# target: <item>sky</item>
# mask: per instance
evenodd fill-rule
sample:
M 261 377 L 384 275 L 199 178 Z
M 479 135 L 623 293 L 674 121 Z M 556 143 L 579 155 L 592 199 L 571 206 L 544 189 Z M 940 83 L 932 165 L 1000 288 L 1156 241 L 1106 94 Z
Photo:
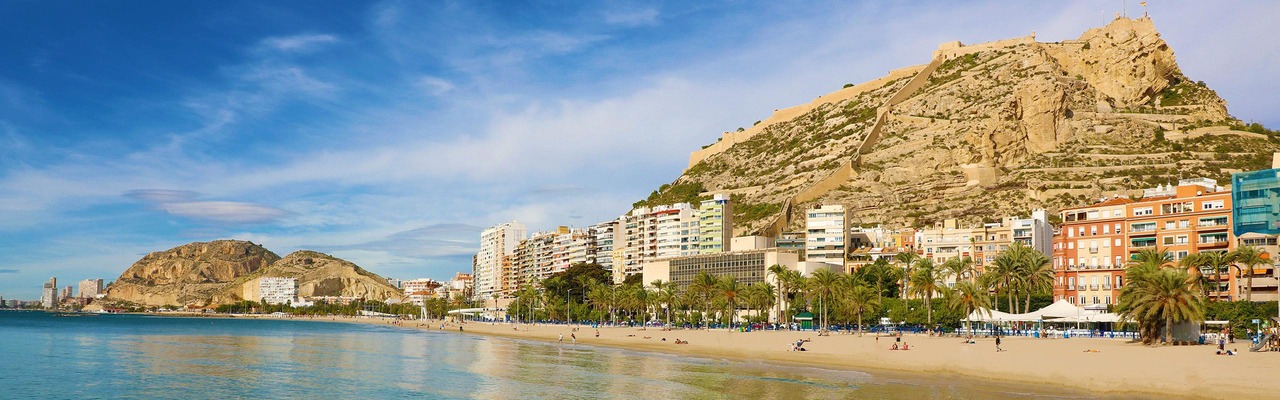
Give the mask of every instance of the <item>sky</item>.
M 1130 17 L 1142 14 L 1137 1 L 1017 2 L 861 2 L 739 1 L 659 2 L 343 1 L 109 2 L 12 0 L 0 3 L 0 297 L 36 300 L 42 282 L 55 275 L 63 286 L 91 277 L 110 281 L 145 254 L 196 241 L 235 239 L 254 241 L 283 256 L 300 248 L 330 253 L 388 277 L 446 279 L 469 268 L 483 227 L 518 219 L 533 231 L 564 225 L 580 227 L 615 218 L 655 188 L 679 176 L 691 152 L 731 130 L 852 83 L 875 79 L 892 69 L 926 63 L 937 44 L 956 39 L 968 44 L 1035 34 L 1040 42 L 1070 39 L 1111 20 L 1126 4 Z M 1237 118 L 1280 128 L 1280 38 L 1270 26 L 1280 15 L 1280 3 L 1229 1 L 1218 4 L 1150 0 L 1149 11 L 1185 74 L 1217 90 Z

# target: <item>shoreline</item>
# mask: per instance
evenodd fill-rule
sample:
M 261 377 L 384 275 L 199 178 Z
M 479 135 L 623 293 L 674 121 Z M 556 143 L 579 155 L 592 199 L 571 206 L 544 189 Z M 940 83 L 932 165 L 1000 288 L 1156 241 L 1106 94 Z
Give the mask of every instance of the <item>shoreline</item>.
M 1146 346 L 1121 339 L 1083 338 L 1063 339 L 1003 338 L 1004 352 L 995 352 L 993 338 L 975 338 L 976 344 L 962 344 L 962 338 L 906 334 L 902 340 L 912 346 L 910 351 L 889 351 L 895 339 L 886 336 L 838 334 L 821 337 L 810 331 L 770 331 L 742 332 L 718 330 L 664 330 L 623 327 L 601 327 L 598 339 L 590 326 L 536 325 L 502 323 L 464 322 L 462 332 L 455 331 L 460 324 L 445 322 L 447 329 L 439 330 L 442 320 L 402 320 L 374 317 L 297 317 L 262 315 L 193 315 L 159 314 L 163 316 L 237 318 L 353 323 L 554 343 L 562 333 L 565 346 L 572 342 L 570 334 L 577 335 L 577 344 L 679 356 L 864 372 L 913 379 L 942 379 L 955 378 L 1041 387 L 1062 387 L 1070 391 L 1102 396 L 1172 396 L 1187 398 L 1261 397 L 1280 393 L 1280 382 L 1269 377 L 1280 376 L 1280 353 L 1249 353 L 1249 342 L 1239 341 L 1226 347 L 1242 350 L 1237 356 L 1215 356 L 1216 346 Z M 786 351 L 790 344 L 801 338 L 810 339 L 804 352 Z M 677 338 L 690 344 L 675 345 Z

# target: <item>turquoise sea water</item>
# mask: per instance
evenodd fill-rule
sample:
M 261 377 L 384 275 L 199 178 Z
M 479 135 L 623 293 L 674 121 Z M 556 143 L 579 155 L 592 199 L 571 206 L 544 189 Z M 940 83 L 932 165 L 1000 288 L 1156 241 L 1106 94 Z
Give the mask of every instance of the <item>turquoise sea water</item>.
M 180 318 L 134 315 L 107 315 L 84 317 L 58 317 L 42 312 L 0 311 L 0 398 L 69 398 L 199 399 L 256 398 L 359 399 L 408 398 L 552 399 L 621 398 L 650 399 L 726 398 L 742 399 L 853 398 L 1091 398 L 1086 394 L 1061 389 L 989 384 L 975 381 L 929 377 L 902 377 L 849 371 L 803 368 L 734 361 L 670 356 L 580 345 L 576 346 L 359 324 L 213 318 Z

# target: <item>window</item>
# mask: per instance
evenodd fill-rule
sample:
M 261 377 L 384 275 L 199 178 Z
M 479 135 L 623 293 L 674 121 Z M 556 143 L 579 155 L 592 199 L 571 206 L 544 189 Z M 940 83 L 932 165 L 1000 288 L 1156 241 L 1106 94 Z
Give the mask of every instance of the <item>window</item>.
M 1176 226 L 1174 221 L 1167 221 L 1166 223 L 1165 221 L 1164 229 L 1167 230 L 1171 230 L 1175 229 L 1175 225 Z
M 1076 304 L 1075 296 L 1069 296 L 1068 299 L 1071 304 Z
M 1178 251 L 1175 256 L 1175 260 L 1180 260 L 1184 258 L 1188 257 L 1189 253 L 1188 251 Z
M 1115 256 L 1115 266 L 1120 266 L 1124 265 L 1122 263 L 1121 256 Z
M 1122 277 L 1120 276 L 1115 276 L 1114 279 L 1115 283 L 1114 285 L 1117 289 L 1121 287 L 1122 285 Z
M 1188 244 L 1188 235 L 1177 235 L 1175 243 L 1178 244 Z
M 1122 225 L 1118 223 L 1114 225 L 1114 230 L 1116 234 L 1118 234 L 1122 233 Z
M 1105 235 L 1108 234 L 1110 234 L 1110 226 L 1108 225 L 1103 225 L 1102 233 Z
M 1173 245 L 1174 243 L 1174 237 L 1172 236 L 1163 236 L 1162 239 L 1164 245 Z
M 1224 209 L 1224 200 L 1215 200 L 1213 201 L 1206 201 L 1202 203 L 1202 210 L 1207 210 Z
M 1098 234 L 1098 230 L 1097 226 L 1092 226 L 1090 230 L 1090 235 L 1096 235 Z
M 1099 298 L 1097 296 L 1093 296 L 1092 301 L 1093 299 L 1093 304 L 1099 304 Z
M 1074 230 L 1068 228 L 1066 229 L 1067 237 L 1070 238 L 1074 237 Z
M 1135 208 L 1133 211 L 1133 216 L 1148 216 L 1153 214 L 1153 207 L 1142 207 L 1140 208 Z
M 1076 281 L 1075 277 L 1070 277 L 1069 280 L 1069 286 L 1068 284 L 1069 290 L 1074 290 L 1075 288 L 1075 281 Z
M 1106 299 L 1106 303 L 1104 304 L 1112 304 L 1110 296 L 1106 296 L 1105 299 Z
M 1189 220 L 1183 219 L 1185 220 L 1180 220 L 1178 223 L 1178 228 L 1183 229 L 1188 228 L 1190 220 Z
M 1120 247 L 1121 245 L 1121 239 L 1117 238 L 1115 239 L 1114 240 L 1114 246 L 1116 247 Z
M 1076 248 L 1074 246 L 1075 242 L 1073 240 L 1072 242 L 1068 242 L 1068 249 L 1072 249 Z

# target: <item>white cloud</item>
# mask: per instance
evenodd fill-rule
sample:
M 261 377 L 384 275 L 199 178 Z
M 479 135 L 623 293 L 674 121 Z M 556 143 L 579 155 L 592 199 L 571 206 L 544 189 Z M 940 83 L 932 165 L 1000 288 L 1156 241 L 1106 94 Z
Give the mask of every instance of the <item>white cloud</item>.
M 280 37 L 271 37 L 262 40 L 261 46 L 271 49 L 283 52 L 289 52 L 302 53 L 314 51 L 326 45 L 337 42 L 339 40 L 336 36 L 328 34 L 301 34 L 297 35 Z
M 453 90 L 455 86 L 450 82 L 444 79 L 432 76 L 422 76 L 414 82 L 416 86 L 425 92 L 433 96 L 438 96 L 443 95 Z
M 286 216 L 288 212 L 274 208 L 256 204 L 248 203 L 224 201 L 201 201 L 197 202 L 162 203 L 157 207 L 173 215 L 218 222 L 251 224 L 258 223 L 271 222 Z

